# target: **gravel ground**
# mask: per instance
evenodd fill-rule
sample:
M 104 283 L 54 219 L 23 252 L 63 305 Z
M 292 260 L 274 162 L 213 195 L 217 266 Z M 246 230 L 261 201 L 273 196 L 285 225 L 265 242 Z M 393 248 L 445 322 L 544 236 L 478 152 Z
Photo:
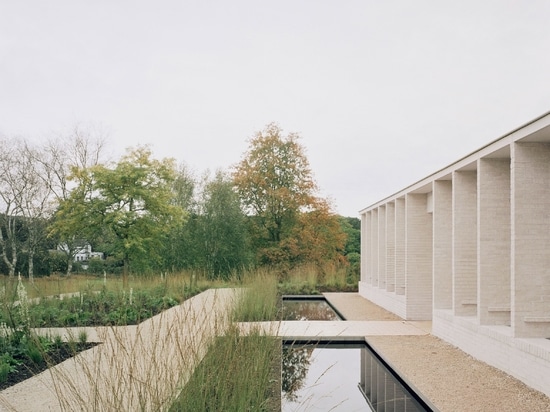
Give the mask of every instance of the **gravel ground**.
M 442 412 L 455 412 L 530 411 L 537 412 L 550 411 L 550 398 L 542 393 L 530 388 L 517 379 L 485 363 L 475 359 L 461 350 L 428 333 L 424 335 L 410 336 L 368 336 L 367 340 L 404 378 L 421 392 L 436 407 Z M 328 298 L 348 320 L 398 320 L 402 319 L 356 294 L 326 294 Z
M 442 412 L 501 411 L 550 411 L 550 398 L 538 391 L 532 389 L 513 377 L 483 362 L 477 360 L 455 347 L 432 335 L 422 335 L 418 336 L 378 336 L 368 337 L 367 341 L 395 368 Z

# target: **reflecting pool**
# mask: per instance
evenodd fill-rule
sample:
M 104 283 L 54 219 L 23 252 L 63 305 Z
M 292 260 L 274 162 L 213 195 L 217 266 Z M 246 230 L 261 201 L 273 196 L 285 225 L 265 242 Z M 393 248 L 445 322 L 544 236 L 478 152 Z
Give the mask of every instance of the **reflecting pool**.
M 282 410 L 286 412 L 295 411 L 353 411 L 416 412 L 433 410 L 416 394 L 392 374 L 378 357 L 374 355 L 365 343 L 334 343 L 301 344 L 296 343 L 283 345 L 282 368 Z
M 322 296 L 316 297 L 284 296 L 282 305 L 283 309 L 283 320 L 297 320 L 301 321 L 316 320 L 342 320 L 342 319 L 330 304 Z

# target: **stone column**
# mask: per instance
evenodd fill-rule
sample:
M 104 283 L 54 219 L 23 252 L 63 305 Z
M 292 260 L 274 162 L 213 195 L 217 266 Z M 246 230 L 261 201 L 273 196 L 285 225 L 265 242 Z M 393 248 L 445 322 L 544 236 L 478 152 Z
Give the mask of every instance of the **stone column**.
M 405 254 L 406 250 L 405 245 L 405 198 L 399 198 L 395 200 L 395 277 L 396 281 L 395 290 L 397 295 L 404 295 L 406 286 L 405 271 Z
M 379 256 L 379 281 L 378 285 L 381 290 L 386 288 L 387 265 L 386 267 L 386 208 L 384 204 L 378 208 L 378 221 L 379 225 L 378 228 L 379 250 L 378 248 Z
M 370 220 L 370 212 L 365 212 L 361 214 L 361 263 L 360 267 L 361 275 L 361 281 L 366 283 L 371 284 L 371 280 L 370 261 L 371 260 L 370 255 L 371 244 L 370 243 L 370 228 L 371 224 Z
M 472 316 L 477 314 L 477 199 L 477 177 L 475 171 L 455 171 L 453 175 L 453 310 L 455 316 Z
M 371 234 L 371 262 L 372 284 L 373 286 L 378 287 L 379 281 L 379 259 L 378 261 L 379 253 L 378 254 L 379 246 L 379 229 L 378 208 L 371 210 L 372 219 Z
M 498 159 L 486 158 L 478 160 L 478 234 L 478 315 L 479 323 L 483 325 L 510 325 L 510 302 L 511 298 L 510 279 L 511 218 L 510 213 L 510 159 Z
M 432 241 L 432 216 L 427 210 L 427 195 L 408 193 L 406 197 L 406 318 L 412 320 L 428 320 L 432 318 Z
M 514 143 L 511 148 L 511 213 L 512 217 L 511 228 L 512 259 L 511 266 L 512 292 L 511 325 L 515 337 L 534 338 L 550 338 L 550 144 L 531 142 L 527 143 Z
M 395 292 L 395 221 L 395 204 L 394 201 L 387 203 L 386 208 L 386 288 L 388 292 Z
M 433 255 L 434 309 L 452 309 L 452 180 L 440 180 L 433 182 Z

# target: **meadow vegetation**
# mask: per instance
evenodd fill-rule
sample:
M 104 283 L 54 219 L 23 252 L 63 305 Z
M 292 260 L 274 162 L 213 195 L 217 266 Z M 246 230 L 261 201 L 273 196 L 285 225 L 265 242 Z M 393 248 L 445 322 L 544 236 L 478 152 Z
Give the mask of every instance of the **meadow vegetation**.
M 63 326 L 61 327 L 137 324 L 163 311 L 178 305 L 206 289 L 215 288 L 238 288 L 237 300 L 228 316 L 231 326 L 242 322 L 281 320 L 281 295 L 319 293 L 324 290 L 353 290 L 357 285 L 350 284 L 345 270 L 329 272 L 319 275 L 313 266 L 305 266 L 299 271 L 283 273 L 267 269 L 244 272 L 228 280 L 212 280 L 193 272 L 168 275 L 130 278 L 130 289 L 124 289 L 120 277 L 98 278 L 74 275 L 70 277 L 35 279 L 32 283 L 22 278 L 15 282 L 6 277 L 4 281 L 0 315 L 2 328 L 0 380 L 20 371 L 37 362 L 52 366 L 57 360 L 49 354 L 66 343 L 58 336 L 38 336 L 33 333 L 35 327 Z M 232 326 L 216 333 L 217 337 L 211 341 L 206 340 L 207 354 L 193 374 L 186 372 L 190 383 L 181 386 L 182 391 L 173 410 L 185 410 L 182 405 L 196 405 L 214 400 L 209 391 L 215 390 L 223 410 L 240 410 L 242 403 L 247 402 L 253 410 L 271 410 L 269 405 L 278 400 L 280 384 L 276 381 L 281 372 L 275 372 L 280 366 L 280 341 L 253 328 L 245 333 L 238 327 Z M 74 336 L 69 346 L 76 354 L 78 345 L 86 342 L 86 336 Z M 159 334 L 152 337 L 160 341 L 154 346 L 162 347 L 164 337 Z M 32 299 L 21 291 L 32 290 Z M 16 358 L 12 353 L 25 354 Z M 45 293 L 55 293 L 48 297 Z M 11 353 L 7 348 L 15 348 Z M 112 381 L 113 387 L 119 383 Z M 215 410 L 208 405 L 207 410 Z M 235 397 L 240 399 L 221 399 Z

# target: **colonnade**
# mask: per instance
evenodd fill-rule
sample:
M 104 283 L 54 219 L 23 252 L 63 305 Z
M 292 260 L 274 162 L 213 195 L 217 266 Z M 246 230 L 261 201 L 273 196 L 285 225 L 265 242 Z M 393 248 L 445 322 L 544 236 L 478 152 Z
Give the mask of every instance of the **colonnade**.
M 362 223 L 362 268 L 359 288 L 360 294 L 408 320 L 432 320 L 435 332 L 459 345 L 467 338 L 459 333 L 479 333 L 484 326 L 507 338 L 550 338 L 550 114 L 546 114 L 502 137 L 420 181 L 360 211 Z M 461 332 L 451 331 L 449 325 L 457 325 L 457 320 L 468 327 Z M 537 344 L 547 351 L 550 363 L 550 345 L 538 340 Z

